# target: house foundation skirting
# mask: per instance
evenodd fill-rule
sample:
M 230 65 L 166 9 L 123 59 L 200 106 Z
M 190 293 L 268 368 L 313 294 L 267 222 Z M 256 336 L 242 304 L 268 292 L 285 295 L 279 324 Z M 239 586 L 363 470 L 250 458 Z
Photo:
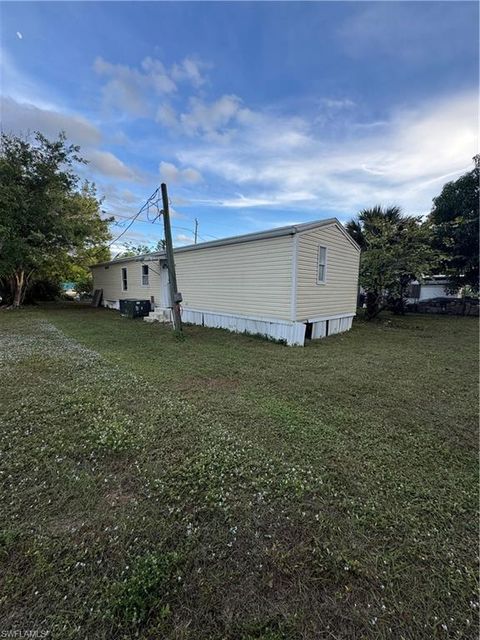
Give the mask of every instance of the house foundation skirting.
M 311 338 L 314 339 L 322 338 L 339 333 L 345 332 L 351 329 L 354 315 L 349 316 L 335 317 L 319 320 L 312 322 L 312 331 Z
M 182 308 L 181 315 L 183 323 L 216 328 L 221 328 L 237 333 L 243 333 L 263 336 L 270 339 L 282 341 L 291 346 L 303 346 L 305 337 L 305 324 L 300 322 L 293 322 L 276 319 L 239 316 L 223 313 Z M 148 321 L 171 322 L 171 309 L 157 309 L 144 319 Z
M 267 338 L 284 342 L 290 346 L 304 346 L 307 322 L 296 322 L 270 318 L 248 317 L 224 313 L 182 308 L 182 319 L 184 323 L 216 328 L 221 328 L 237 333 L 243 333 L 263 336 Z M 345 317 L 333 317 L 312 323 L 312 339 L 319 338 L 349 330 L 352 324 L 353 315 Z M 143 319 L 148 322 L 158 321 L 163 322 L 171 322 L 171 308 L 158 308 Z

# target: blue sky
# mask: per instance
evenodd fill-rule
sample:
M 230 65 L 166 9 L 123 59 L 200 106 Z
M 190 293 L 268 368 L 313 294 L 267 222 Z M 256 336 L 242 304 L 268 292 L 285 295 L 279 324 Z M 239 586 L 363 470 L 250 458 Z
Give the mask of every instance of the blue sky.
M 444 182 L 467 170 L 478 147 L 478 4 L 474 2 L 260 2 L 119 2 L 20 2 L 1 4 L 2 94 L 2 126 L 5 131 L 23 132 L 39 129 L 51 137 L 63 128 L 90 161 L 83 173 L 96 183 L 106 211 L 115 215 L 119 224 L 138 209 L 162 180 L 167 182 L 174 212 L 174 234 L 177 245 L 191 242 L 194 217 L 198 219 L 201 240 L 334 216 L 345 222 L 365 206 L 399 203 L 410 214 L 426 214 Z M 138 222 L 121 238 L 135 242 L 152 242 L 163 236 L 161 225 Z M 112 226 L 113 237 L 122 231 L 122 226 Z

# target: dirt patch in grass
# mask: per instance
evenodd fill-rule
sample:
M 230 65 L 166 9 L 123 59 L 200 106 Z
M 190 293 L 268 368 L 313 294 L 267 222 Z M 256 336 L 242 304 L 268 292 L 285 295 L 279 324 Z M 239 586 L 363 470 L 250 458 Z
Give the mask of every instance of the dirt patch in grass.
M 128 504 L 137 499 L 133 494 L 125 493 L 120 490 L 114 490 L 107 493 L 104 498 L 106 503 L 109 507 L 120 507 Z

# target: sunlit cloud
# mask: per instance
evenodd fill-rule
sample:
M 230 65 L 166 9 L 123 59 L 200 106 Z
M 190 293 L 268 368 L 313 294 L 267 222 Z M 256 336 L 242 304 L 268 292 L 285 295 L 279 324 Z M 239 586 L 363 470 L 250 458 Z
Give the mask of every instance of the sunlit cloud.
M 161 179 L 175 183 L 189 183 L 191 184 L 200 182 L 202 178 L 201 174 L 196 170 L 192 168 L 188 168 L 180 169 L 172 163 L 162 161 L 159 166 L 159 171 Z
M 322 139 L 322 133 L 309 129 L 307 122 L 290 121 L 286 118 L 252 114 L 236 132 L 230 132 L 231 140 L 229 144 L 209 142 L 208 146 L 199 142 L 196 147 L 178 151 L 178 158 L 207 174 L 215 175 L 230 184 L 243 187 L 241 196 L 218 199 L 219 206 L 244 208 L 283 204 L 294 208 L 327 210 L 340 213 L 353 212 L 377 202 L 389 203 L 396 202 L 413 213 L 428 211 L 442 176 L 453 177 L 462 172 L 475 152 L 477 135 L 476 129 L 477 103 L 473 92 L 449 98 L 426 102 L 413 109 L 394 112 L 380 134 L 373 129 L 327 142 Z M 277 131 L 281 131 L 280 140 L 291 140 L 291 144 L 277 144 Z

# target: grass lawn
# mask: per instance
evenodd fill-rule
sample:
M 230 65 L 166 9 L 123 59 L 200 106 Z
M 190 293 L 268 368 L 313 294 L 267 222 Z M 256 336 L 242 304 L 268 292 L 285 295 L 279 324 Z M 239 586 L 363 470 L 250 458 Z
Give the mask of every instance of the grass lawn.
M 36 630 L 60 639 L 229 640 L 478 638 L 477 545 L 477 322 L 473 318 L 416 316 L 383 318 L 372 325 L 357 320 L 351 332 L 295 348 L 216 330 L 187 326 L 185 341 L 178 341 L 166 326 L 124 319 L 114 312 L 70 305 L 0 312 L 1 427 L 0 438 L 0 630 Z

